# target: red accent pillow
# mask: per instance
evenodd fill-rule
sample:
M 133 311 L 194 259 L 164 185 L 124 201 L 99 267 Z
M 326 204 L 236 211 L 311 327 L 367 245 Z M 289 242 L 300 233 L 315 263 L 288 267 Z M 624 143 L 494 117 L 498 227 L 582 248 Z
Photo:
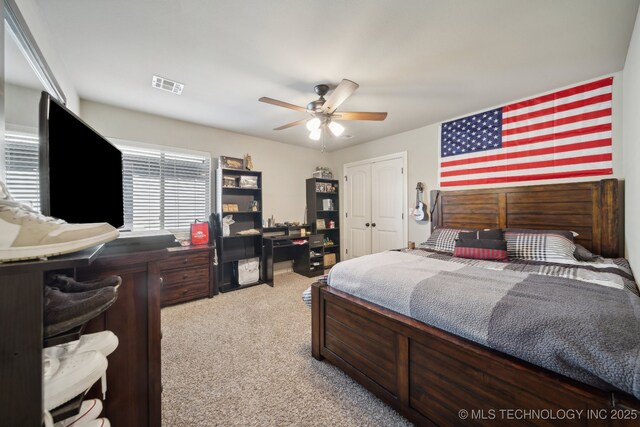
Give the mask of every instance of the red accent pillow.
M 456 241 L 453 256 L 462 258 L 475 259 L 498 261 L 508 261 L 507 243 L 503 240 L 486 239 L 464 240 L 458 239 Z

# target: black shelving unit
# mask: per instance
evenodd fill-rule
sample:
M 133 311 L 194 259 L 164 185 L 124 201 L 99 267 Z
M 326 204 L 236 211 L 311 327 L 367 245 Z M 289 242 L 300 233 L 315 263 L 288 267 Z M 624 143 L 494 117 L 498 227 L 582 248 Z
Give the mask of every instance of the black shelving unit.
M 323 249 L 322 267 L 320 272 L 333 266 L 324 264 L 324 255 L 329 254 L 335 254 L 335 262 L 340 262 L 340 224 L 339 201 L 339 181 L 331 179 L 309 178 L 306 182 L 307 222 L 312 226 L 312 233 L 317 234 L 322 234 L 324 242 Z M 331 191 L 323 191 L 318 189 L 318 184 L 327 184 L 335 189 Z M 318 227 L 318 220 L 324 220 L 325 228 Z M 326 206 L 325 201 L 330 201 L 330 207 Z M 329 226 L 332 221 L 333 227 Z
M 216 172 L 216 212 L 222 225 L 223 216 L 232 215 L 235 223 L 230 226 L 230 236 L 217 236 L 217 246 L 219 250 L 218 287 L 220 292 L 226 292 L 240 289 L 264 283 L 262 267 L 260 267 L 260 277 L 257 282 L 243 285 L 238 284 L 238 261 L 257 257 L 262 261 L 263 238 L 262 233 L 262 172 L 256 171 L 229 169 L 219 167 Z M 239 181 L 242 176 L 256 177 L 257 181 L 257 188 L 241 188 Z M 239 231 L 253 229 L 259 230 L 261 234 L 249 235 L 237 235 Z M 239 211 L 232 211 L 224 209 L 224 205 L 236 204 Z M 256 211 L 250 209 L 251 202 L 257 202 L 258 206 Z M 230 182 L 230 178 L 234 179 L 237 186 L 223 185 Z
M 323 241 L 324 235 L 322 234 L 312 234 L 309 239 L 309 257 L 305 274 L 308 277 L 312 277 L 324 274 L 325 267 L 324 256 L 325 254 Z

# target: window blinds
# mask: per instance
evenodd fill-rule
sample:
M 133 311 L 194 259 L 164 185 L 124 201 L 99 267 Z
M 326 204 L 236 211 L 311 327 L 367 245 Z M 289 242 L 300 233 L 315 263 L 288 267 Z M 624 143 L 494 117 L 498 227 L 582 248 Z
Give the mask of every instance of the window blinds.
M 39 144 L 38 135 L 34 133 L 7 131 L 5 134 L 5 150 L 6 184 L 15 199 L 22 202 L 31 204 L 36 209 L 40 210 L 39 167 Z
M 211 179 L 210 164 L 210 157 L 203 155 L 185 154 L 159 150 L 137 148 L 118 144 L 118 148 L 123 152 L 124 225 L 135 230 L 152 230 L 167 229 L 173 231 L 186 231 L 195 219 L 207 220 L 210 210 Z M 39 179 L 39 142 L 37 134 L 7 130 L 5 134 L 5 147 L 6 183 L 14 198 L 19 201 L 29 203 L 36 209 L 40 210 Z
M 167 229 L 173 231 L 188 230 L 191 223 L 196 219 L 206 220 L 210 212 L 210 202 L 211 186 L 210 157 L 119 145 L 118 147 L 123 153 L 123 176 L 125 225 L 135 230 L 150 230 Z

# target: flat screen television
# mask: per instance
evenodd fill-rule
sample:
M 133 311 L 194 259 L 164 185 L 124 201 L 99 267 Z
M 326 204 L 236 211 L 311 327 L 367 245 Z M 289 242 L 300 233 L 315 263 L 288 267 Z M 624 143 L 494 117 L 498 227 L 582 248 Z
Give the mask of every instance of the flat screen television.
M 43 214 L 62 219 L 70 223 L 83 223 L 106 222 L 117 228 L 124 225 L 122 155 L 117 148 L 72 112 L 46 92 L 42 92 L 39 109 L 39 160 L 41 209 Z

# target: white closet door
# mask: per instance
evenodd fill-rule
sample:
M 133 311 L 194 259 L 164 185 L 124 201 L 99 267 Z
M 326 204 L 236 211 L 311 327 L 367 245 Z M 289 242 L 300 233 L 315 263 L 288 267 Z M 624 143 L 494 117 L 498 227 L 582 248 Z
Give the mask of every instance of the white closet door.
M 347 259 L 371 254 L 371 164 L 364 165 L 354 166 L 347 168 L 346 192 L 345 197 L 347 204 L 346 208 L 347 216 L 346 221 L 347 227 L 346 231 L 348 244 L 346 255 Z
M 372 180 L 371 189 L 372 214 L 371 218 L 372 248 L 372 253 L 380 252 L 391 249 L 398 249 L 404 247 L 403 190 L 403 162 L 401 158 L 392 159 L 373 163 L 371 173 Z

